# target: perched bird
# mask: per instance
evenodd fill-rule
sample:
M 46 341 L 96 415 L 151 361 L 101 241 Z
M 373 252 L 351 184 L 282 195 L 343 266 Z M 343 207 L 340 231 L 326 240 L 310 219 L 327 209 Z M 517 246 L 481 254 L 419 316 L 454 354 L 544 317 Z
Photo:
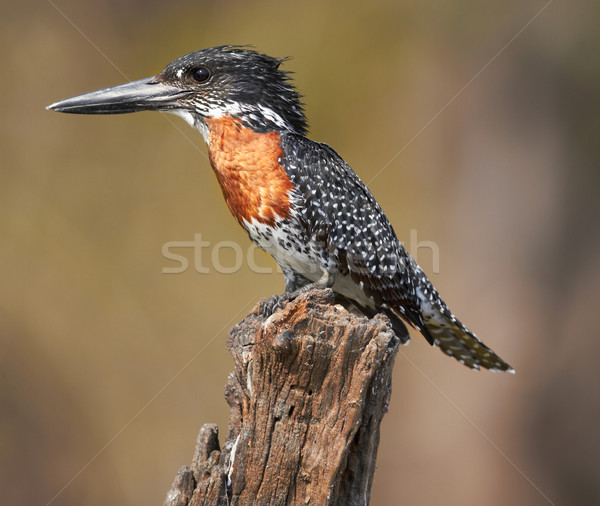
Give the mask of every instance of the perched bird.
M 329 287 L 351 301 L 367 315 L 383 312 L 389 316 L 398 335 L 404 341 L 409 340 L 403 321 L 417 328 L 430 343 L 469 367 L 514 372 L 512 368 L 474 335 L 453 315 L 422 270 L 405 250 L 381 208 L 365 185 L 348 165 L 330 146 L 310 140 L 307 136 L 307 122 L 299 95 L 290 81 L 289 73 L 279 68 L 283 61 L 243 47 L 221 46 L 190 53 L 175 60 L 156 76 L 88 93 L 54 103 L 47 108 L 60 112 L 84 114 L 116 114 L 149 110 L 169 112 L 180 116 L 201 132 L 208 146 L 209 158 L 230 211 L 256 244 L 272 255 L 284 273 L 287 298 L 311 287 Z

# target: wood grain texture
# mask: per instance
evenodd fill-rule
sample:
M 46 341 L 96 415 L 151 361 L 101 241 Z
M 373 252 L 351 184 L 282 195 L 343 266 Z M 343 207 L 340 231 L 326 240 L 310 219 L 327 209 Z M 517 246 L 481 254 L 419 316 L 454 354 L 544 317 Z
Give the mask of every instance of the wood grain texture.
M 333 291 L 314 290 L 299 297 L 266 319 L 260 314 L 260 304 L 229 332 L 227 345 L 234 358 L 235 370 L 230 375 L 225 394 L 231 409 L 228 432 L 222 450 L 219 445 L 217 426 L 208 424 L 203 426 L 199 434 L 192 466 L 180 469 L 164 505 L 253 504 L 333 504 L 358 505 L 368 504 L 375 467 L 380 424 L 390 399 L 392 370 L 398 343 L 385 316 L 370 319 L 350 313 L 344 307 L 335 304 Z

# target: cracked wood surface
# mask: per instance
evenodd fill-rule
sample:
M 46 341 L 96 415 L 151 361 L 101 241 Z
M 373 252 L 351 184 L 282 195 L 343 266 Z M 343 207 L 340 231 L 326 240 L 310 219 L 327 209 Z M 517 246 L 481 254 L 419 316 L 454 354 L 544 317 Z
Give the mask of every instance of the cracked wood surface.
M 327 504 L 362 505 L 368 503 L 375 467 L 380 423 L 390 398 L 392 369 L 399 342 L 383 315 L 371 319 L 351 313 L 335 302 L 331 290 L 315 290 L 300 296 L 266 319 L 260 313 L 261 303 L 229 332 L 227 345 L 234 358 L 235 371 L 230 374 L 225 394 L 231 410 L 228 431 L 222 450 L 219 444 L 217 426 L 205 424 L 200 430 L 191 467 L 180 468 L 165 502 L 165 506 L 273 504 Z

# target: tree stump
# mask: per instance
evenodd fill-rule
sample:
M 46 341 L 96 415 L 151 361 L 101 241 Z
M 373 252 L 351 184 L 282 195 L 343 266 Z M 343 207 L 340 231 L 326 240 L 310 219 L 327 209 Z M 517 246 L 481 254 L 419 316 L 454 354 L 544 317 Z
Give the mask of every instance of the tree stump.
M 343 306 L 335 304 L 335 296 L 331 290 L 314 290 L 300 296 L 266 319 L 260 313 L 261 303 L 229 332 L 227 346 L 234 358 L 235 370 L 229 377 L 224 394 L 231 409 L 227 438 L 220 449 L 217 426 L 205 424 L 199 433 L 192 465 L 180 468 L 165 502 L 165 506 L 233 505 L 262 504 L 276 505 L 299 504 L 368 505 L 375 467 L 380 425 L 391 395 L 392 369 L 399 342 L 385 316 L 379 315 L 371 319 L 348 312 Z

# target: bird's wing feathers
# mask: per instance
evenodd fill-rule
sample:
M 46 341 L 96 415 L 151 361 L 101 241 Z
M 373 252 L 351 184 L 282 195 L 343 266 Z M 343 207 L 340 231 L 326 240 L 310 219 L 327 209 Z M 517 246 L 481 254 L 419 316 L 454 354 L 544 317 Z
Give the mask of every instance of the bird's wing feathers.
M 408 320 L 420 329 L 422 325 L 413 279 L 411 275 L 412 260 L 398 240 L 390 223 L 369 190 L 344 160 L 328 145 L 314 142 L 300 135 L 288 134 L 282 136 L 282 148 L 285 155 L 284 166 L 297 191 L 301 202 L 300 211 L 309 235 L 322 241 L 339 264 L 340 270 L 349 272 L 355 282 L 361 286 L 367 297 L 372 297 L 375 304 L 379 306 L 383 305 L 404 312 Z

